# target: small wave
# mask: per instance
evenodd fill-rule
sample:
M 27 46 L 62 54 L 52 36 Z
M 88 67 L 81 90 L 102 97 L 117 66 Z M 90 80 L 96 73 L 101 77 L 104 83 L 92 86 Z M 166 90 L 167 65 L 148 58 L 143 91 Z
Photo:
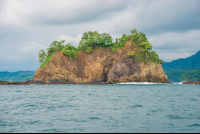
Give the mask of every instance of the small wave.
M 17 122 L 9 122 L 5 121 L 7 122 L 0 122 L 0 126 L 2 127 L 11 126 L 17 126 L 21 123 Z
M 72 121 L 81 122 L 86 122 L 86 120 L 81 120 L 75 119 Z
M 193 98 L 188 99 L 191 101 L 199 101 Z
M 183 84 L 183 82 L 172 82 L 172 84 Z
M 174 119 L 185 119 L 185 117 L 181 117 L 177 115 L 167 115 L 169 118 Z
M 24 123 L 29 124 L 39 124 L 37 123 L 42 124 L 40 120 L 32 121 L 32 120 Z
M 23 107 L 32 107 L 36 105 L 30 104 Z
M 21 92 L 21 90 L 16 90 L 18 91 L 14 91 L 17 92 Z
M 167 84 L 165 83 L 161 83 L 149 82 L 123 82 L 121 83 L 116 83 L 119 84 Z
M 93 95 L 90 93 L 86 94 L 89 95 Z
M 97 117 L 92 117 L 88 118 L 93 120 L 94 119 L 100 119 Z
M 67 105 L 70 107 L 76 107 L 78 106 L 72 105 Z
M 200 124 L 192 124 L 194 125 L 190 125 L 187 127 L 200 127 Z
M 43 133 L 49 133 L 47 132 L 52 133 L 54 132 L 55 133 L 63 133 L 63 132 L 67 133 L 68 131 L 67 130 L 55 129 L 45 129 L 47 130 L 42 130 Z
M 155 110 L 151 110 L 152 113 L 159 112 L 163 112 L 163 110 L 161 109 L 157 109 Z
M 135 105 L 133 106 L 129 106 L 133 108 L 140 107 L 144 107 L 141 105 Z

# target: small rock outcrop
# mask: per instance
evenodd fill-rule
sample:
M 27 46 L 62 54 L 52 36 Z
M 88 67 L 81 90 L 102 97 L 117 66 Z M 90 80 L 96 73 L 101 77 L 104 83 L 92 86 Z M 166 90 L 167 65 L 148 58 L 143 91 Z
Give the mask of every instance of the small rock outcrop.
M 200 78 L 199 80 L 195 82 L 196 81 L 189 81 L 182 83 L 185 84 L 195 84 L 200 85 Z
M 46 83 L 47 84 L 63 82 L 66 83 L 89 83 L 102 82 L 107 83 L 130 82 L 151 82 L 168 83 L 168 79 L 164 72 L 163 73 L 162 65 L 156 65 L 153 63 L 144 63 L 133 56 L 130 57 L 128 54 L 132 52 L 138 53 L 138 49 L 135 45 L 131 45 L 131 41 L 127 41 L 124 48 L 117 49 L 114 53 L 111 53 L 111 49 L 107 48 L 103 49 L 104 48 L 99 48 L 89 53 L 78 50 L 78 59 L 71 60 L 64 55 L 59 51 L 55 53 L 49 63 L 41 69 L 39 68 L 35 73 L 34 78 L 30 81 L 34 84 Z
M 0 85 L 30 85 L 29 81 L 23 82 L 9 81 L 0 81 Z

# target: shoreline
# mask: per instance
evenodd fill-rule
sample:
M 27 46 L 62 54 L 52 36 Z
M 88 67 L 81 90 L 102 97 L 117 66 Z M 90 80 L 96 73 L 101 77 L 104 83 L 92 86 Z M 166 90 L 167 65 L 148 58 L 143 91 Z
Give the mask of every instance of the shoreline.
M 111 83 L 103 82 L 95 82 L 79 83 L 65 81 L 59 82 L 45 82 L 47 83 L 43 82 L 33 82 L 30 80 L 28 81 L 23 82 L 9 81 L 0 81 L 0 85 L 49 85 L 53 84 L 51 85 L 56 84 L 67 84 L 82 85 L 106 85 Z M 184 82 L 181 84 L 196 85 L 200 85 L 200 80 L 199 80 L 196 82 L 192 81 Z M 176 84 L 178 83 L 169 82 L 167 83 L 161 83 L 164 84 Z M 133 82 L 126 82 L 129 83 L 135 83 Z M 121 84 L 119 83 L 114 83 L 117 84 Z M 151 83 L 152 82 L 148 83 L 151 84 Z
M 29 80 L 29 81 L 22 82 L 10 81 L 0 81 L 0 85 L 45 85 L 49 84 L 47 85 L 56 84 L 67 84 L 82 85 L 106 85 L 110 83 L 105 82 L 96 82 L 82 83 L 77 83 L 65 81 L 59 82 L 50 82 L 52 83 L 46 82 L 33 82 Z

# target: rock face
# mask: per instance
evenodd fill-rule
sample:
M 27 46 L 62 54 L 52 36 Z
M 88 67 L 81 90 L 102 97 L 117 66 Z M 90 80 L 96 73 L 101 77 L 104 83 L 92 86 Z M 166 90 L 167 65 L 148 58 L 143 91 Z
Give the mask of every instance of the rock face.
M 129 58 L 128 53 L 135 52 L 137 54 L 138 50 L 137 46 L 129 44 L 131 43 L 128 40 L 124 48 L 118 49 L 113 53 L 111 53 L 111 49 L 105 48 L 106 49 L 100 48 L 89 53 L 80 51 L 78 51 L 78 58 L 73 61 L 66 57 L 59 51 L 55 53 L 49 63 L 41 69 L 39 68 L 35 73 L 34 77 L 31 81 L 35 84 L 44 83 L 64 82 L 73 83 L 82 83 L 103 82 L 114 83 L 124 81 L 138 81 L 157 82 L 168 83 L 168 79 L 163 70 L 161 65 L 150 64 L 148 63 L 144 64 L 142 61 L 134 59 L 134 56 L 130 57 Z
M 168 83 L 168 79 L 166 74 L 164 73 L 161 65 L 156 65 L 152 63 L 152 64 L 148 66 L 150 67 L 145 69 L 135 70 L 133 68 L 132 72 L 130 71 L 131 69 L 129 68 L 133 66 L 128 66 L 125 64 L 121 64 L 122 66 L 120 67 L 120 63 L 118 66 L 117 64 L 113 66 L 113 67 L 110 71 L 108 75 L 109 79 L 108 83 L 112 83 L 127 82 L 151 82 L 164 83 Z M 129 75 L 124 75 L 124 74 L 128 74 Z M 123 68 L 125 69 L 122 69 Z

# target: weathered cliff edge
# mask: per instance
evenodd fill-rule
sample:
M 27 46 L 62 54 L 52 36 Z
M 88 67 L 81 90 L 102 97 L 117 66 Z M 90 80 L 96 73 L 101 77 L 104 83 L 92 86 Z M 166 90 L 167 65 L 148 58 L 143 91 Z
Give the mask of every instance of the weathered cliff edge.
M 41 69 L 39 68 L 35 73 L 34 78 L 29 81 L 34 84 L 46 83 L 50 84 L 51 83 L 59 83 L 57 82 L 66 83 L 88 83 L 103 82 L 107 83 L 130 82 L 151 82 L 164 83 L 168 83 L 167 75 L 163 72 L 162 65 L 156 65 L 152 62 L 151 64 L 147 63 L 144 64 L 141 60 L 135 59 L 135 56 L 128 56 L 128 52 L 129 53 L 133 52 L 138 53 L 139 49 L 138 46 L 131 45 L 129 40 L 124 48 L 118 49 L 113 53 L 111 53 L 111 49 L 105 48 L 106 49 L 100 48 L 96 49 L 89 53 L 81 51 L 78 51 L 78 58 L 74 60 L 67 58 L 59 51 L 55 53 L 49 63 Z

